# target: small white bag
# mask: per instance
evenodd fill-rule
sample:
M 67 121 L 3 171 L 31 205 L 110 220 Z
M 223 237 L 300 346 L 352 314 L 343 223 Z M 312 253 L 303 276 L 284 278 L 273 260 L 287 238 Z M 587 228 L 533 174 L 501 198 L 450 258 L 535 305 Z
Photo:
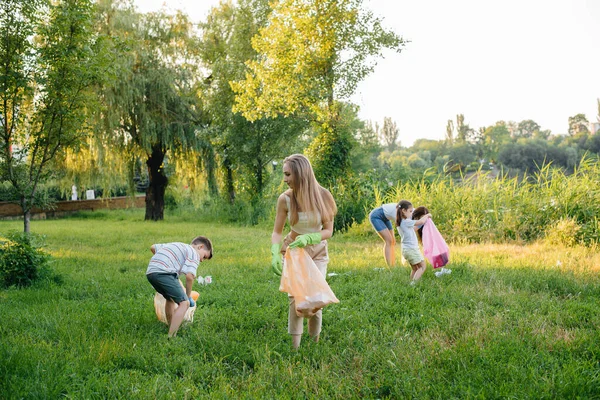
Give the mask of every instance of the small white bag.
M 167 324 L 166 314 L 165 307 L 166 303 L 166 299 L 161 294 L 157 292 L 154 298 L 154 304 L 155 310 L 158 320 L 166 324 Z M 195 304 L 194 307 L 189 307 L 184 317 L 184 322 L 193 322 L 194 316 L 197 307 Z M 175 305 L 175 310 L 177 309 L 178 305 Z M 182 287 L 184 285 L 179 281 Z

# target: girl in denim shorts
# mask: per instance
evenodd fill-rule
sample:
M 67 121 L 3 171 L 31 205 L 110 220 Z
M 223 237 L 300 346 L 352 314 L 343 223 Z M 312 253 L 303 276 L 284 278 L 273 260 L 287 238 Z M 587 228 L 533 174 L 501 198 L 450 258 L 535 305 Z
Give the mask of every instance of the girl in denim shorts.
M 384 256 L 387 264 L 390 268 L 395 265 L 395 234 L 393 228 L 392 223 L 396 218 L 396 211 L 397 203 L 388 203 L 376 208 L 370 212 L 369 219 L 373 227 L 384 242 Z

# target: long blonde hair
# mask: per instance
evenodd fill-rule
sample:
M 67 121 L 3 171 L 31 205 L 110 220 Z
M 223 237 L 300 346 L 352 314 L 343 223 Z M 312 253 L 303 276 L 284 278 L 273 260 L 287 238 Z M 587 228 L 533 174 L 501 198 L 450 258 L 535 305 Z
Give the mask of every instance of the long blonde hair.
M 321 222 L 316 220 L 316 210 L 320 213 L 322 222 L 327 222 L 332 221 L 337 212 L 337 207 L 333 198 L 329 191 L 321 186 L 316 179 L 310 162 L 303 154 L 294 154 L 284 159 L 284 164 L 287 163 L 290 168 L 294 186 L 290 198 L 290 224 L 295 225 L 298 221 L 298 216 L 299 204 L 302 204 L 302 211 L 307 212 L 313 211 L 310 222 Z

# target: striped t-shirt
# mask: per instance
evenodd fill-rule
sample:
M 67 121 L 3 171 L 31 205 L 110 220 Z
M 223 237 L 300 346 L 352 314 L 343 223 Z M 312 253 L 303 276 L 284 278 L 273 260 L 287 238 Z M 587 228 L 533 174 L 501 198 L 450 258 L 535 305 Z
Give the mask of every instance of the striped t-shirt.
M 150 261 L 147 269 L 146 274 L 155 273 L 175 273 L 179 275 L 184 275 L 191 272 L 196 277 L 196 271 L 200 261 L 198 253 L 191 245 L 178 242 L 163 244 L 154 244 L 155 252 Z

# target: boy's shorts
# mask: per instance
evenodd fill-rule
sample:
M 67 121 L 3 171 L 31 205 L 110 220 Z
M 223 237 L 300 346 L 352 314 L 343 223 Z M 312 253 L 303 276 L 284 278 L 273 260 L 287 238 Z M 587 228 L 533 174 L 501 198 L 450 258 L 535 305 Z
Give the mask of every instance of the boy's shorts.
M 371 211 L 369 215 L 369 219 L 372 225 L 377 232 L 385 231 L 383 230 L 387 229 L 393 231 L 392 223 L 390 221 L 385 215 L 382 207 L 379 207 Z
M 421 253 L 419 249 L 415 248 L 403 248 L 402 251 L 402 255 L 411 266 L 414 265 L 418 264 L 422 261 L 424 261 L 424 258 Z
M 146 275 L 148 280 L 155 290 L 168 300 L 170 299 L 179 304 L 183 301 L 187 301 L 188 298 L 176 273 L 151 273 Z

